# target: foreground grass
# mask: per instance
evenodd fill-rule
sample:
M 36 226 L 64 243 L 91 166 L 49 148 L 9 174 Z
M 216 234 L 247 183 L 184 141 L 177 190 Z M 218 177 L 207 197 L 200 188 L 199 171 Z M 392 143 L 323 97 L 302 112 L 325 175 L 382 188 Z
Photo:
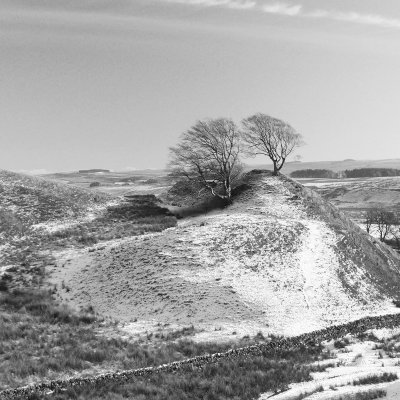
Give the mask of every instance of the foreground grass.
M 378 390 L 372 390 L 367 392 L 363 392 L 341 396 L 338 400 L 371 400 L 384 398 L 384 396 L 386 396 L 387 391 L 380 389 L 376 389 Z
M 114 335 L 110 338 L 100 331 L 115 332 L 111 324 L 98 320 L 91 312 L 74 313 L 66 307 L 55 304 L 48 291 L 16 290 L 0 294 L 0 388 L 13 387 L 26 383 L 40 380 L 46 377 L 51 378 L 72 374 L 77 371 L 98 371 L 98 367 L 105 370 L 128 369 L 154 365 L 197 355 L 204 351 L 203 346 L 194 346 L 189 342 L 183 342 L 178 345 L 172 342 L 168 345 L 147 340 L 131 342 Z
M 391 382 L 397 380 L 398 378 L 397 374 L 393 373 L 388 373 L 386 372 L 381 375 L 373 375 L 363 378 L 361 378 L 353 382 L 353 385 L 360 385 L 375 384 L 385 382 Z
M 305 352 L 294 352 L 281 358 L 269 358 L 260 356 L 248 358 L 241 358 L 234 360 L 224 360 L 216 364 L 206 365 L 200 369 L 193 370 L 190 366 L 182 373 L 167 373 L 152 375 L 146 378 L 137 377 L 131 382 L 123 385 L 108 383 L 99 387 L 72 388 L 62 393 L 53 394 L 52 398 L 59 399 L 107 399 L 114 400 L 127 398 L 144 400 L 145 399 L 153 400 L 170 399 L 182 400 L 191 399 L 219 400 L 224 399 L 254 399 L 264 392 L 271 391 L 276 393 L 286 390 L 290 383 L 312 380 L 310 372 L 323 369 L 302 364 L 313 358 L 312 354 Z M 190 347 L 197 347 L 191 342 Z M 32 399 L 40 398 L 32 395 Z
M 269 391 L 279 392 L 286 389 L 288 384 L 292 382 L 298 382 L 310 380 L 310 368 L 299 364 L 289 359 L 268 359 L 264 357 L 255 357 L 251 359 L 242 359 L 231 361 L 225 360 L 217 364 L 207 365 L 200 370 L 189 371 L 189 369 L 184 373 L 176 374 L 168 373 L 150 376 L 149 378 L 138 378 L 133 382 L 125 385 L 109 384 L 99 387 L 87 387 L 83 389 L 71 389 L 62 394 L 58 394 L 53 398 L 60 399 L 110 399 L 114 400 L 126 398 L 141 400 L 157 400 L 174 399 L 178 400 L 195 399 L 215 400 L 228 399 L 255 399 L 262 393 Z
M 294 399 L 292 400 L 302 400 L 312 395 L 312 394 L 324 391 L 324 390 L 323 386 L 320 386 L 309 392 L 305 392 L 300 394 Z
M 270 339 L 259 335 L 253 339 L 245 338 L 235 343 L 194 343 L 187 335 L 193 332 L 191 328 L 167 335 L 154 335 L 135 340 L 120 338 L 111 324 L 98 319 L 90 311 L 75 313 L 64 306 L 57 305 L 52 299 L 51 292 L 25 289 L 0 293 L 0 388 L 15 387 L 45 379 L 53 379 L 71 376 L 77 373 L 90 375 L 95 373 L 152 366 L 209 353 L 222 352 L 234 347 L 243 346 Z M 282 390 L 290 383 L 311 379 L 310 372 L 321 368 L 307 365 L 312 361 L 323 358 L 322 348 L 318 346 L 288 352 L 277 357 L 262 357 L 240 358 L 234 361 L 225 360 L 220 363 L 206 366 L 201 370 L 189 370 L 182 374 L 164 374 L 138 380 L 123 386 L 106 385 L 100 388 L 86 388 L 79 392 L 70 391 L 56 396 L 60 398 L 96 398 L 119 399 L 129 394 L 130 398 L 163 399 L 169 398 L 180 399 L 204 398 L 209 399 L 247 399 L 269 390 L 277 391 Z

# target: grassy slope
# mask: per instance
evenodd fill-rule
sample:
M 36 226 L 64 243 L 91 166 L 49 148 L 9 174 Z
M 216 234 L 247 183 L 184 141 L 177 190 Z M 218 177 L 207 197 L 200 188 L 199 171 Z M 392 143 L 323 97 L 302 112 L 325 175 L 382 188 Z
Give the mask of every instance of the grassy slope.
M 175 224 L 175 218 L 168 215 L 150 198 L 105 208 L 110 197 L 54 182 L 5 171 L 0 172 L 1 220 L 1 242 L 3 249 L 1 253 L 0 288 L 0 385 L 16 385 L 49 376 L 53 376 L 91 368 L 91 364 L 101 364 L 106 358 L 110 369 L 117 348 L 126 348 L 128 343 L 108 343 L 105 337 L 98 337 L 96 333 L 104 323 L 97 321 L 90 309 L 77 316 L 67 308 L 53 300 L 54 289 L 48 287 L 45 282 L 45 267 L 54 262 L 51 254 L 55 247 L 83 247 L 94 242 L 122 236 L 158 231 Z M 75 223 L 72 227 L 62 228 L 54 233 L 43 230 L 31 229 L 35 223 L 59 222 L 66 214 L 72 217 Z M 86 212 L 97 206 L 104 209 L 94 220 L 85 221 Z
M 74 218 L 78 217 L 85 213 L 88 208 L 98 206 L 104 204 L 111 199 L 109 196 L 98 193 L 93 193 L 89 191 L 36 177 L 0 170 L 0 202 L 2 211 L 6 211 L 12 214 L 24 223 L 29 225 L 44 222 L 52 221 L 67 217 Z
M 23 274 L 29 269 L 35 279 L 39 270 L 43 272 L 42 266 L 48 262 L 49 256 L 45 254 L 50 241 L 47 232 L 33 229 L 34 225 L 61 222 L 67 220 L 75 222 L 86 216 L 89 211 L 104 209 L 112 197 L 102 194 L 92 193 L 88 191 L 35 177 L 0 170 L 0 245 L 3 249 L 0 253 L 0 267 L 7 266 L 13 266 L 9 272 L 14 272 L 17 281 L 30 276 Z
M 118 205 L 109 206 L 113 203 L 121 203 L 121 201 L 109 195 L 61 183 L 7 171 L 0 170 L 0 246 L 4 245 L 0 257 L 0 265 L 28 264 L 34 261 L 31 255 L 56 247 L 64 247 L 73 245 L 82 246 L 90 245 L 101 241 L 151 232 L 158 231 L 175 225 L 175 218 L 168 215 L 155 203 L 155 199 L 143 200 L 139 199 L 132 204 L 123 203 Z M 33 229 L 35 225 L 42 228 L 37 230 Z M 54 228 L 48 231 L 47 227 Z

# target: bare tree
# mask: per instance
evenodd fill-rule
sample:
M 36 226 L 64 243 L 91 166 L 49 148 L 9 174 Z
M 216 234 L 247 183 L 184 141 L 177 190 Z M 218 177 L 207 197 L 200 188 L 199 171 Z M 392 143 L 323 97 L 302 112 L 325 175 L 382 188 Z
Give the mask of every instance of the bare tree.
M 370 233 L 372 228 L 377 222 L 377 217 L 379 212 L 378 210 L 374 208 L 375 209 L 370 209 L 364 213 L 364 221 L 366 228 L 367 233 Z
M 376 218 L 376 224 L 380 237 L 380 241 L 384 242 L 386 239 L 387 235 L 391 232 L 392 228 L 396 223 L 396 217 L 394 213 L 389 211 L 383 210 L 378 210 Z
M 396 244 L 397 249 L 399 250 L 400 248 L 400 228 L 398 224 L 399 222 L 397 219 L 397 225 L 392 226 L 390 232 Z
M 247 153 L 251 156 L 255 156 L 259 154 L 267 155 L 271 160 L 273 164 L 273 174 L 277 175 L 282 168 L 287 158 L 295 149 L 303 144 L 302 136 L 293 129 L 290 125 L 283 121 L 261 113 L 256 114 L 243 120 L 243 131 L 242 135 L 246 147 Z
M 169 165 L 175 175 L 184 176 L 189 179 L 198 181 L 205 187 L 210 190 L 213 195 L 225 200 L 229 203 L 231 202 L 232 190 L 234 184 L 238 179 L 242 171 L 242 166 L 239 159 L 240 145 L 240 133 L 233 120 L 222 118 L 218 119 L 199 121 L 187 131 L 182 134 L 180 142 L 177 146 L 170 148 L 171 158 Z

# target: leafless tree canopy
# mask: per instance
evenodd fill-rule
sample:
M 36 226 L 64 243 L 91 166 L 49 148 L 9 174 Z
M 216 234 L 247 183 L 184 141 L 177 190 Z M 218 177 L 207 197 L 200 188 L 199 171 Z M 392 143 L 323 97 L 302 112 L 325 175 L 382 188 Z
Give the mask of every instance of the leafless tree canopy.
M 397 235 L 399 221 L 397 216 L 394 212 L 378 208 L 374 208 L 367 211 L 364 216 L 364 220 L 366 227 L 367 232 L 371 234 L 371 229 L 374 227 L 379 234 L 380 239 L 383 243 L 385 241 L 389 233 L 396 239 Z
M 378 217 L 378 210 L 376 209 L 370 209 L 364 213 L 364 220 L 366 228 L 367 233 L 371 233 L 371 229 L 376 222 L 376 221 Z
M 267 155 L 273 163 L 274 171 L 274 175 L 277 175 L 282 168 L 287 158 L 293 151 L 296 148 L 303 144 L 302 136 L 293 129 L 290 125 L 283 121 L 261 113 L 258 113 L 242 121 L 243 127 L 243 138 L 245 145 L 248 154 L 254 156 L 258 154 Z
M 182 176 L 199 181 L 216 196 L 231 202 L 232 187 L 239 177 L 242 171 L 242 166 L 239 159 L 240 145 L 240 134 L 238 128 L 232 120 L 220 118 L 211 120 L 199 121 L 181 136 L 180 143 L 175 147 L 170 148 L 171 156 L 171 160 L 169 166 L 176 175 Z

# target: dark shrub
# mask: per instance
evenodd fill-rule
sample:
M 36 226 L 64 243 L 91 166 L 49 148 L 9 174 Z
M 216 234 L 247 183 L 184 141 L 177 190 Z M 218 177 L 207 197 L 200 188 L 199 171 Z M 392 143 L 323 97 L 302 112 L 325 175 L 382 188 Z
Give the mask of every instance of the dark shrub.
M 96 181 L 95 182 L 91 182 L 89 186 L 90 187 L 97 187 L 101 186 L 101 183 Z
M 290 174 L 291 177 L 296 178 L 337 178 L 338 174 L 331 170 L 323 169 L 306 169 L 302 170 L 298 170 L 294 171 Z

